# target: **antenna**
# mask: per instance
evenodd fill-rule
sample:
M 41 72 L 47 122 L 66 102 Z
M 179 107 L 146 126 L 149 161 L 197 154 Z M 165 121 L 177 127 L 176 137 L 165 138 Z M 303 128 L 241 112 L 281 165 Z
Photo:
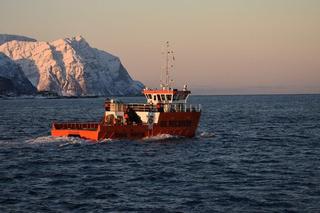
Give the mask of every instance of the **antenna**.
M 166 41 L 165 50 L 163 52 L 165 55 L 165 65 L 164 69 L 165 77 L 165 84 L 163 85 L 162 79 L 161 82 L 160 86 L 161 88 L 170 89 L 171 87 L 171 83 L 173 83 L 173 81 L 174 80 L 170 79 L 170 69 L 173 70 L 174 64 L 173 66 L 173 62 L 175 59 L 173 53 L 174 53 L 170 48 L 170 46 L 169 41 Z M 169 56 L 173 55 L 172 56 L 172 57 Z

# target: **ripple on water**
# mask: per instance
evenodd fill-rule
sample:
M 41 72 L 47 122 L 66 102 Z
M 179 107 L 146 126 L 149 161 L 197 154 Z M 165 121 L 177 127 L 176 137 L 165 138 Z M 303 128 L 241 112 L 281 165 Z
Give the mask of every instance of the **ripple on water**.
M 97 143 L 77 138 L 62 137 L 54 138 L 49 135 L 49 122 L 55 120 L 98 120 L 103 112 L 101 105 L 103 98 L 93 99 L 21 100 L 0 101 L 0 120 L 7 124 L 0 123 L 0 212 L 96 212 L 120 211 L 149 212 L 264 212 L 302 211 L 319 212 L 320 145 L 320 96 L 191 96 L 191 102 L 200 103 L 204 106 L 199 129 L 196 137 L 191 139 L 165 135 L 133 141 L 125 140 L 104 140 Z M 23 117 L 22 129 L 18 129 L 20 122 L 19 117 Z M 130 98 L 131 103 L 142 98 Z

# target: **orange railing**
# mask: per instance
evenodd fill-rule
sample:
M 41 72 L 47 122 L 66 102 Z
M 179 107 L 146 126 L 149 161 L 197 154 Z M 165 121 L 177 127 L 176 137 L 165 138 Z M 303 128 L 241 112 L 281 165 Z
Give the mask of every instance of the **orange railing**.
M 80 130 L 94 130 L 98 129 L 99 125 L 99 123 L 95 122 L 63 122 L 59 123 L 54 123 L 52 124 L 53 128 L 58 129 L 63 129 Z

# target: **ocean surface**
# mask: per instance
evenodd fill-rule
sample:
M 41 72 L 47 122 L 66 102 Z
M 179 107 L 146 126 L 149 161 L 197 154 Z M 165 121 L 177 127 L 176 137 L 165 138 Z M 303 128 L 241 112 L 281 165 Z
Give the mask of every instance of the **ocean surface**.
M 103 115 L 103 98 L 77 99 L 22 99 L 0 100 L 0 212 L 320 212 L 320 95 L 260 95 L 255 96 L 192 96 L 190 102 L 202 104 L 203 112 L 197 136 L 191 139 L 181 138 L 167 135 L 153 138 L 134 141 L 124 140 L 104 140 L 99 143 L 73 138 L 52 138 L 49 133 L 51 122 L 55 120 L 98 121 Z M 142 98 L 120 98 L 125 101 L 136 102 L 144 102 Z

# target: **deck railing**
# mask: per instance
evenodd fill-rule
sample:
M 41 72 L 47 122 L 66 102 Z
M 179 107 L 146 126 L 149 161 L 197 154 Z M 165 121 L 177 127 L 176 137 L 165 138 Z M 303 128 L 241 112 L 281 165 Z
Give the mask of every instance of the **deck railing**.
M 82 130 L 86 129 L 87 130 L 94 130 L 98 129 L 99 125 L 99 123 L 95 122 L 85 122 L 87 123 L 81 122 L 61 122 L 57 123 L 54 123 L 52 124 L 55 129 L 59 129 Z
M 201 110 L 201 105 L 199 104 L 184 104 L 178 103 L 180 104 L 174 104 L 170 103 L 168 104 L 154 105 L 150 104 L 134 103 L 129 104 L 117 103 L 108 103 L 108 106 L 106 106 L 106 111 L 124 112 L 129 108 L 133 109 L 134 111 L 141 112 L 192 112 L 200 112 Z

